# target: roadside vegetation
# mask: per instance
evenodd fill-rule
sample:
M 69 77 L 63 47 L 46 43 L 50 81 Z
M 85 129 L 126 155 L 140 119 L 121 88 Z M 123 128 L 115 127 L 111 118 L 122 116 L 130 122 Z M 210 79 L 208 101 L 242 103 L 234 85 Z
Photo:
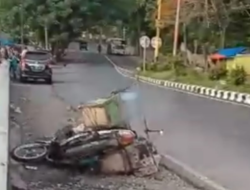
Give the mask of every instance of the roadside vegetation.
M 180 57 L 175 57 L 169 56 L 164 62 L 158 63 L 147 63 L 145 72 L 142 64 L 138 70 L 139 74 L 149 77 L 157 79 L 166 80 L 170 81 L 183 83 L 203 86 L 217 89 L 226 90 L 230 90 L 242 92 L 250 93 L 250 79 L 247 75 L 244 69 L 240 67 L 236 67 L 234 70 L 227 71 L 224 63 L 218 68 L 211 69 L 205 72 L 198 67 L 194 68 L 186 67 L 183 65 L 183 61 Z
M 182 1 L 181 8 L 178 36 L 178 46 L 177 55 L 172 56 L 173 46 L 173 38 L 175 30 L 176 5 L 175 1 L 163 0 L 161 15 L 161 38 L 163 42 L 160 51 L 161 53 L 157 62 L 152 62 L 153 58 L 147 60 L 146 71 L 143 71 L 143 66 L 140 67 L 140 74 L 154 78 L 204 86 L 220 89 L 230 90 L 250 93 L 250 84 L 249 69 L 240 65 L 235 65 L 233 69 L 228 69 L 227 65 L 229 59 L 233 60 L 233 57 L 223 59 L 213 60 L 209 57 L 219 50 L 224 48 L 243 47 L 250 48 L 250 21 L 250 2 L 246 0 L 210 0 L 206 1 L 194 0 Z M 153 26 L 146 29 L 146 22 L 144 22 L 144 33 L 152 37 L 155 35 L 154 27 L 154 21 L 156 13 L 156 5 L 150 0 L 145 6 L 145 18 L 147 18 L 148 26 Z M 250 53 L 249 58 L 243 65 L 247 65 L 250 60 Z M 249 48 L 245 53 L 249 52 Z
M 136 9 L 139 5 L 137 1 L 131 0 L 109 0 L 107 1 L 99 0 L 27 0 L 23 1 L 17 0 L 2 0 L 0 6 L 0 22 L 1 32 L 5 32 L 11 36 L 17 43 L 22 43 L 22 39 L 24 39 L 24 43 L 33 45 L 37 44 L 45 46 L 46 33 L 47 33 L 47 37 L 53 53 L 59 58 L 64 54 L 65 47 L 66 49 L 69 43 L 82 37 L 83 32 L 88 32 L 94 34 L 106 33 L 105 31 L 111 30 L 115 27 L 120 28 L 120 27 Z

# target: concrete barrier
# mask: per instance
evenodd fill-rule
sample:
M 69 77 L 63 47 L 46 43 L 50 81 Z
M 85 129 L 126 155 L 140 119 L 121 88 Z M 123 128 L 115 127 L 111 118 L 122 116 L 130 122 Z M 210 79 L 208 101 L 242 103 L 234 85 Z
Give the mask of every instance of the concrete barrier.
M 8 170 L 9 150 L 9 81 L 10 83 L 9 76 L 9 65 L 7 61 L 3 61 L 3 62 L 0 66 L 0 188 L 1 190 L 5 190 L 9 189 L 8 178 Z

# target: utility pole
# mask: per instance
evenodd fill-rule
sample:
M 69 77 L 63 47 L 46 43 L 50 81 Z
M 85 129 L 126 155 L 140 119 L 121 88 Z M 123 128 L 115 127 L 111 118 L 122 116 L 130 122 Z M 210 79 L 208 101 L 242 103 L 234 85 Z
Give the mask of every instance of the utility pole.
M 173 48 L 173 56 L 176 56 L 177 54 L 178 42 L 179 30 L 180 14 L 181 0 L 177 0 L 176 16 L 175 23 L 174 39 Z
M 103 41 L 102 36 L 103 38 L 103 29 L 102 25 L 99 29 L 99 42 L 101 45 Z
M 126 29 L 127 28 L 123 27 L 123 39 L 126 40 Z
M 47 24 L 45 24 L 44 28 L 45 42 L 45 47 L 47 51 L 49 49 L 48 44 L 48 31 Z
M 23 0 L 21 2 L 20 17 L 20 22 L 21 20 L 20 25 L 21 25 L 20 28 L 21 44 L 24 45 L 24 11 Z
M 157 11 L 157 17 L 155 25 L 156 23 L 156 38 L 159 39 L 160 37 L 160 24 L 161 16 L 162 4 L 162 0 L 157 0 L 157 8 L 158 6 Z M 157 61 L 159 54 L 159 45 L 157 45 L 156 49 L 155 47 L 154 56 L 154 62 L 158 62 Z

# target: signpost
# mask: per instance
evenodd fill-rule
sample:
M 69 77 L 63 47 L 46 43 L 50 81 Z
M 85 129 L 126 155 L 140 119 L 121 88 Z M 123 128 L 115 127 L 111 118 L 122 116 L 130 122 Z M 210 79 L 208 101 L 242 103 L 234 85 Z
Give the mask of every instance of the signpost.
M 151 40 L 151 45 L 154 49 L 158 48 L 158 49 L 162 46 L 162 42 L 161 38 L 155 37 L 154 36 Z
M 146 50 L 150 45 L 150 38 L 147 36 L 142 36 L 140 39 L 140 44 L 143 49 L 143 71 L 147 70 L 146 69 Z
M 157 62 L 158 60 L 158 56 L 159 48 L 161 47 L 162 43 L 162 42 L 161 38 L 160 38 L 156 36 L 157 37 L 153 37 L 151 40 L 151 46 L 156 50 L 154 51 L 158 53 L 155 53 L 154 61 Z

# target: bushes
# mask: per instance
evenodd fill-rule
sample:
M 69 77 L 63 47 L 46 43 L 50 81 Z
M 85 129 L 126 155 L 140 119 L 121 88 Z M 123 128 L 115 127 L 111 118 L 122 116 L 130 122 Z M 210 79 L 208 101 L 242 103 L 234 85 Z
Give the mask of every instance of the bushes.
M 209 71 L 208 76 L 210 80 L 219 80 L 225 78 L 227 76 L 227 72 L 226 67 L 223 66 L 219 68 L 214 68 Z
M 236 67 L 236 68 L 230 71 L 228 77 L 228 81 L 231 85 L 232 84 L 236 86 L 243 85 L 246 83 L 247 78 L 247 74 L 244 69 L 243 67 Z
M 205 86 L 214 87 L 220 85 L 223 80 L 225 84 L 219 88 L 226 89 L 233 89 L 236 87 L 240 86 L 240 88 L 244 88 L 247 81 L 247 74 L 242 67 L 237 67 L 229 72 L 226 68 L 226 63 L 222 63 L 218 64 L 208 72 L 205 72 L 201 70 L 197 70 L 196 68 L 188 67 L 184 65 L 182 60 L 180 57 L 176 57 L 168 56 L 165 62 L 161 63 L 148 63 L 144 66 L 146 66 L 146 74 L 151 73 L 147 76 L 155 77 L 159 79 L 171 80 L 186 83 Z M 141 72 L 143 69 L 143 65 L 140 66 Z
M 170 60 L 171 67 L 176 75 L 177 76 L 183 76 L 187 75 L 187 68 L 184 66 L 183 61 L 180 57 L 172 57 Z
M 157 72 L 166 71 L 171 69 L 171 65 L 170 65 L 166 63 L 146 63 L 145 66 L 146 71 L 150 71 Z M 143 71 L 143 64 L 140 65 L 140 70 Z
M 181 69 L 182 66 L 183 68 L 182 59 L 179 57 L 175 57 L 168 55 L 167 57 L 166 55 L 165 61 L 160 63 L 146 63 L 145 66 L 146 71 L 160 72 L 164 71 L 168 71 L 174 69 L 172 70 L 177 70 Z M 144 67 L 143 69 L 144 65 L 142 64 L 140 64 L 140 70 L 143 71 Z
M 226 79 L 229 84 L 237 86 L 242 85 L 244 85 L 247 79 L 247 74 L 244 69 L 243 67 L 237 67 L 234 69 L 230 71 L 227 71 L 226 66 L 226 65 L 222 63 L 222 66 L 220 68 L 216 68 L 212 69 L 209 73 L 209 79 L 211 80 L 215 80 Z

